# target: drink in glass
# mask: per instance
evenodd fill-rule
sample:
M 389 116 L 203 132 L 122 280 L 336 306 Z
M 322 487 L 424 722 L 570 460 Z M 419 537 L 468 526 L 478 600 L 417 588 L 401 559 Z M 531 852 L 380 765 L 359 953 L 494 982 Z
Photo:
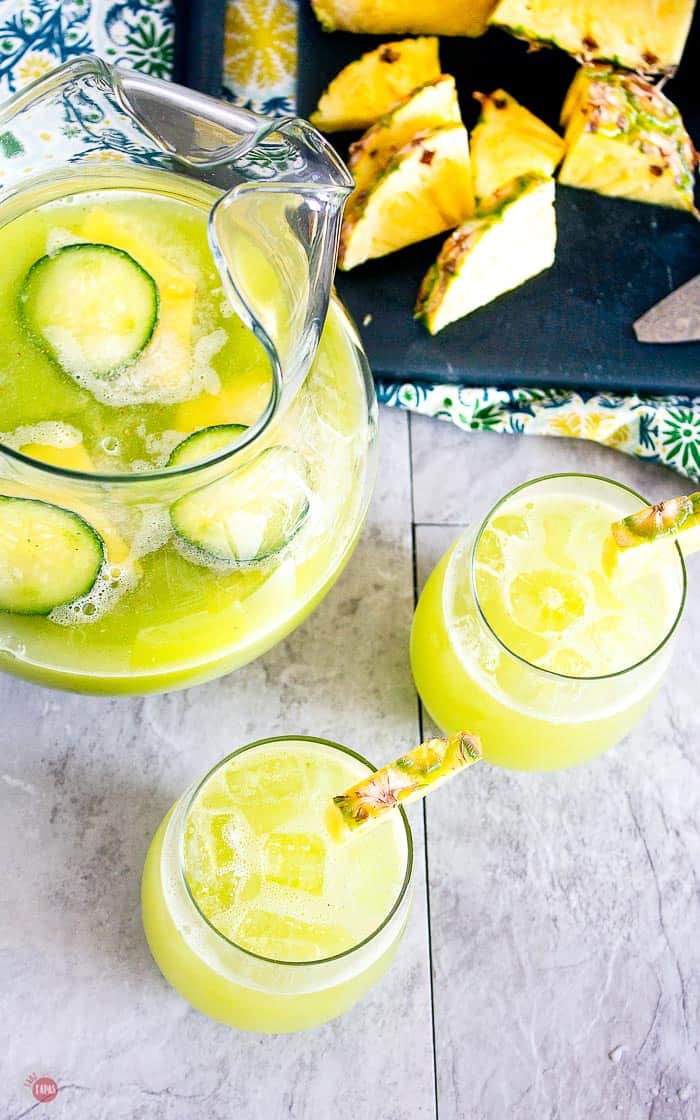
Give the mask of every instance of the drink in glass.
M 648 504 L 630 489 L 605 478 L 570 474 L 531 480 L 502 498 L 477 528 L 466 530 L 434 569 L 421 596 L 414 619 L 411 642 L 412 668 L 418 691 L 433 720 L 448 733 L 465 726 L 481 735 L 485 759 L 495 764 L 522 769 L 551 769 L 573 765 L 596 755 L 620 740 L 641 718 L 659 686 L 671 657 L 671 639 L 681 615 L 685 596 L 685 569 L 679 548 L 667 552 L 664 563 L 621 585 L 608 578 L 603 568 L 603 546 L 612 523 Z
M 372 765 L 349 749 L 320 739 L 285 737 L 259 741 L 236 751 L 215 766 L 193 791 L 187 791 L 161 823 L 147 856 L 142 885 L 143 921 L 149 945 L 162 974 L 191 1005 L 211 1017 L 241 1029 L 277 1033 L 313 1027 L 344 1012 L 378 981 L 393 959 L 408 916 L 412 884 L 412 840 L 407 820 L 401 808 L 391 812 L 383 823 L 340 845 L 331 839 L 324 820 L 333 797 L 374 771 Z

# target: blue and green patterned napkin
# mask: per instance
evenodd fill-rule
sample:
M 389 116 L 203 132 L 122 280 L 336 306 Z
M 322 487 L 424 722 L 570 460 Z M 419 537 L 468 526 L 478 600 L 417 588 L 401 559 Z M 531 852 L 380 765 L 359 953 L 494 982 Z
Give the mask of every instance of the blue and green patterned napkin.
M 700 480 L 700 397 L 593 394 L 570 390 L 498 389 L 425 384 L 418 381 L 396 383 L 379 380 L 376 387 L 381 402 L 451 422 L 464 429 L 583 438 L 593 440 L 645 460 L 668 465 L 694 481 Z M 65 60 L 87 52 L 97 53 L 111 63 L 125 65 L 159 78 L 171 76 L 174 63 L 174 4 L 168 0 L 0 0 L 0 100 Z M 228 0 L 226 8 L 222 96 L 263 113 L 282 115 L 295 110 L 297 0 Z M 13 158 L 12 136 L 0 134 L 0 157 Z

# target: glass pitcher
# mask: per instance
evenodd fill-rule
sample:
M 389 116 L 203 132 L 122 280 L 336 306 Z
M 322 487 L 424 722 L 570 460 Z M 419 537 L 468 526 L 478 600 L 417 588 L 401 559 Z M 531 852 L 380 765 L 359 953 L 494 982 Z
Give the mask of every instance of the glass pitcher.
M 300 119 L 270 120 L 167 83 L 110 67 L 97 58 L 82 58 L 61 67 L 17 95 L 0 110 L 0 254 L 4 263 L 0 287 L 0 668 L 50 686 L 105 693 L 140 693 L 181 687 L 227 673 L 263 653 L 295 627 L 331 587 L 353 549 L 366 513 L 375 470 L 376 403 L 369 371 L 353 326 L 331 290 L 343 203 L 353 184 L 347 170 L 320 135 Z

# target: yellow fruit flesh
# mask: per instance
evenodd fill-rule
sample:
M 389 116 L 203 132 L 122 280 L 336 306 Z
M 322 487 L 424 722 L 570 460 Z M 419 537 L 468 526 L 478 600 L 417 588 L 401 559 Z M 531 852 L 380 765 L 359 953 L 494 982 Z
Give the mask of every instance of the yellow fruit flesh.
M 673 560 L 678 548 L 685 558 L 700 550 L 700 492 L 680 499 L 672 499 L 649 508 L 632 518 L 614 523 L 603 544 L 602 563 L 608 579 L 617 583 L 626 583 L 657 573 Z
M 385 43 L 344 68 L 335 78 L 321 97 L 317 108 L 310 116 L 311 124 L 325 132 L 366 128 L 418 86 L 440 75 L 437 39 L 432 36 Z
M 354 206 L 346 212 L 341 234 L 340 267 L 347 270 L 368 259 L 381 256 L 449 229 L 461 222 L 474 211 L 467 133 L 462 125 L 449 125 L 420 134 L 401 150 L 367 190 L 356 197 Z
M 320 23 L 328 31 L 338 30 L 372 34 L 426 34 L 477 37 L 484 33 L 496 0 L 444 0 L 438 4 L 428 3 L 424 0 L 311 0 L 314 11 Z
M 470 142 L 476 204 L 482 210 L 487 206 L 490 195 L 513 179 L 529 172 L 537 172 L 550 177 L 564 155 L 565 145 L 561 137 L 504 91 L 497 90 L 489 96 L 479 95 L 482 106 L 481 116 L 470 137 Z
M 567 133 L 568 150 L 559 174 L 559 180 L 562 184 L 589 190 L 612 197 L 623 197 L 631 200 L 681 209 L 691 209 L 691 196 L 680 193 L 671 170 L 652 157 L 625 145 L 624 141 L 588 133 L 581 129 L 577 135 Z
M 419 132 L 451 123 L 461 123 L 461 118 L 454 79 L 448 75 L 443 76 L 420 87 L 367 130 L 360 140 L 351 145 L 348 164 L 353 176 L 356 191 L 364 190 L 389 162 L 393 156 Z M 353 195 L 347 205 L 353 206 Z
M 585 67 L 579 70 L 570 87 L 562 109 L 561 119 L 565 126 L 566 155 L 559 174 L 560 183 L 607 195 L 694 211 L 694 151 L 678 110 L 660 90 L 637 76 L 614 71 L 607 67 Z
M 608 60 L 632 70 L 652 73 L 675 67 L 680 61 L 692 18 L 694 0 L 567 0 L 563 4 L 551 0 L 500 0 L 490 21 L 522 38 L 555 45 L 578 57 Z
M 435 264 L 424 279 L 418 297 L 415 314 L 432 334 L 517 286 L 553 264 L 556 241 L 556 226 L 554 208 L 554 184 L 552 180 L 526 177 L 519 189 L 515 190 L 511 199 L 499 212 L 467 222 L 447 240 Z

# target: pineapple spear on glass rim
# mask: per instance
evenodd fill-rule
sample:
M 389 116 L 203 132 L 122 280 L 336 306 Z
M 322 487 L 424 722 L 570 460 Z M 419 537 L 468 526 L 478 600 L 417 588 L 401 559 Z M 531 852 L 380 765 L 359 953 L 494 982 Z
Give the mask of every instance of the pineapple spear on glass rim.
M 700 550 L 700 491 L 670 499 L 651 505 L 612 524 L 603 546 L 603 567 L 608 578 L 628 583 L 664 563 L 677 546 L 685 557 Z
M 337 842 L 344 842 L 358 833 L 363 835 L 371 828 L 383 822 L 390 811 L 399 805 L 406 805 L 432 792 L 442 784 L 482 758 L 481 742 L 478 736 L 465 732 L 458 732 L 446 738 L 435 738 L 427 740 L 386 766 L 376 771 L 333 799 L 327 808 L 325 822 L 331 837 Z

